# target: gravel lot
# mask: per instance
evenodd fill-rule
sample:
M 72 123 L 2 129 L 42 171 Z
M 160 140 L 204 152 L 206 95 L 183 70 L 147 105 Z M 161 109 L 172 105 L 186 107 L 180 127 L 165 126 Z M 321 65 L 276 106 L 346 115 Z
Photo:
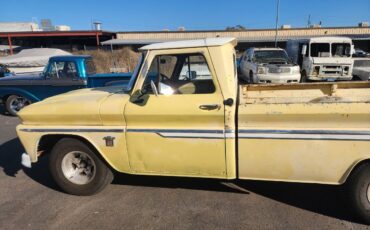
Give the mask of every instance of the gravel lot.
M 83 228 L 92 229 L 225 229 L 364 229 L 368 227 L 360 224 L 343 204 L 344 199 L 339 187 L 333 186 L 245 181 L 227 182 L 216 180 L 152 177 L 118 175 L 112 184 L 99 194 L 91 197 L 80 197 L 68 195 L 60 191 L 51 178 L 47 168 L 47 158 L 42 158 L 40 162 L 31 169 L 24 169 L 20 163 L 20 157 L 23 149 L 15 134 L 15 127 L 19 122 L 17 118 L 0 115 L 0 229 L 79 229 Z

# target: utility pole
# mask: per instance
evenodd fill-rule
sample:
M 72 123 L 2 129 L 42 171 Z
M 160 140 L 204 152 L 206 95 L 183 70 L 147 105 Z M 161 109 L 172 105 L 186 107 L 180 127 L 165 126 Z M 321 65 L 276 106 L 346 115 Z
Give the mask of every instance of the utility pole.
M 276 28 L 275 33 L 275 47 L 277 47 L 277 43 L 278 29 L 279 13 L 279 8 L 280 0 L 277 0 L 276 15 L 276 26 L 275 30 Z

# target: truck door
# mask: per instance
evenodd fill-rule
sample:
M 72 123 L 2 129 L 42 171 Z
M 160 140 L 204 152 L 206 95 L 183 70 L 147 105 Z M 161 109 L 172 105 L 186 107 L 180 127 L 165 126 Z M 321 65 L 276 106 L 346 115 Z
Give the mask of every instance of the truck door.
M 86 84 L 83 79 L 79 78 L 79 74 L 77 66 L 74 61 L 51 61 L 48 66 L 46 73 L 43 79 L 34 83 L 34 87 L 40 86 L 41 99 L 73 90 L 83 88 Z
M 183 54 L 176 54 L 176 50 L 164 55 L 155 51 L 151 51 L 144 65 L 140 78 L 136 84 L 136 89 L 125 109 L 125 117 L 127 124 L 127 145 L 131 168 L 135 173 L 186 176 L 202 176 L 220 178 L 226 177 L 225 157 L 224 112 L 223 97 L 213 71 L 209 64 L 210 57 L 205 49 L 200 49 L 198 53 L 196 48 L 193 53 Z M 150 70 L 145 70 L 147 66 Z

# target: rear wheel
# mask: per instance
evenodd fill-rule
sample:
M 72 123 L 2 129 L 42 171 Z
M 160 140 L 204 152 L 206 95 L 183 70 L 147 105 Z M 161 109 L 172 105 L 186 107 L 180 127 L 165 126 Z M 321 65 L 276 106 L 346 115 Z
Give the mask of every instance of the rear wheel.
M 350 177 L 347 185 L 350 205 L 354 211 L 365 223 L 370 224 L 370 164 L 368 163 L 360 166 L 352 173 Z
M 31 102 L 31 101 L 23 97 L 15 95 L 12 95 L 8 97 L 6 101 L 6 109 L 8 113 L 14 116 L 16 116 L 19 111 L 26 106 L 32 103 Z
M 49 164 L 50 171 L 54 179 L 61 189 L 62 188 L 67 193 L 75 195 L 92 195 L 97 193 L 104 189 L 107 185 L 111 183 L 113 179 L 113 174 L 103 161 L 86 145 L 81 141 L 71 138 L 64 138 L 55 145 L 51 153 Z

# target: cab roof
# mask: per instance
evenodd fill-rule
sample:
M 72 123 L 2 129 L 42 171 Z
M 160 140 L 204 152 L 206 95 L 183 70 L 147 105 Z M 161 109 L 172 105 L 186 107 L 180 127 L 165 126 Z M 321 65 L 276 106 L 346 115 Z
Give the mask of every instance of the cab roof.
M 89 55 L 60 55 L 58 56 L 54 56 L 50 57 L 49 61 L 50 60 L 55 60 L 55 59 L 59 60 L 72 61 L 78 59 L 87 59 L 92 57 Z
M 235 46 L 237 42 L 235 38 L 231 37 L 219 37 L 217 38 L 209 38 L 193 40 L 189 40 L 177 41 L 158 43 L 147 45 L 143 47 L 140 48 L 140 50 L 151 50 L 170 49 L 186 48 L 203 47 L 221 46 L 231 42 L 234 46 Z

